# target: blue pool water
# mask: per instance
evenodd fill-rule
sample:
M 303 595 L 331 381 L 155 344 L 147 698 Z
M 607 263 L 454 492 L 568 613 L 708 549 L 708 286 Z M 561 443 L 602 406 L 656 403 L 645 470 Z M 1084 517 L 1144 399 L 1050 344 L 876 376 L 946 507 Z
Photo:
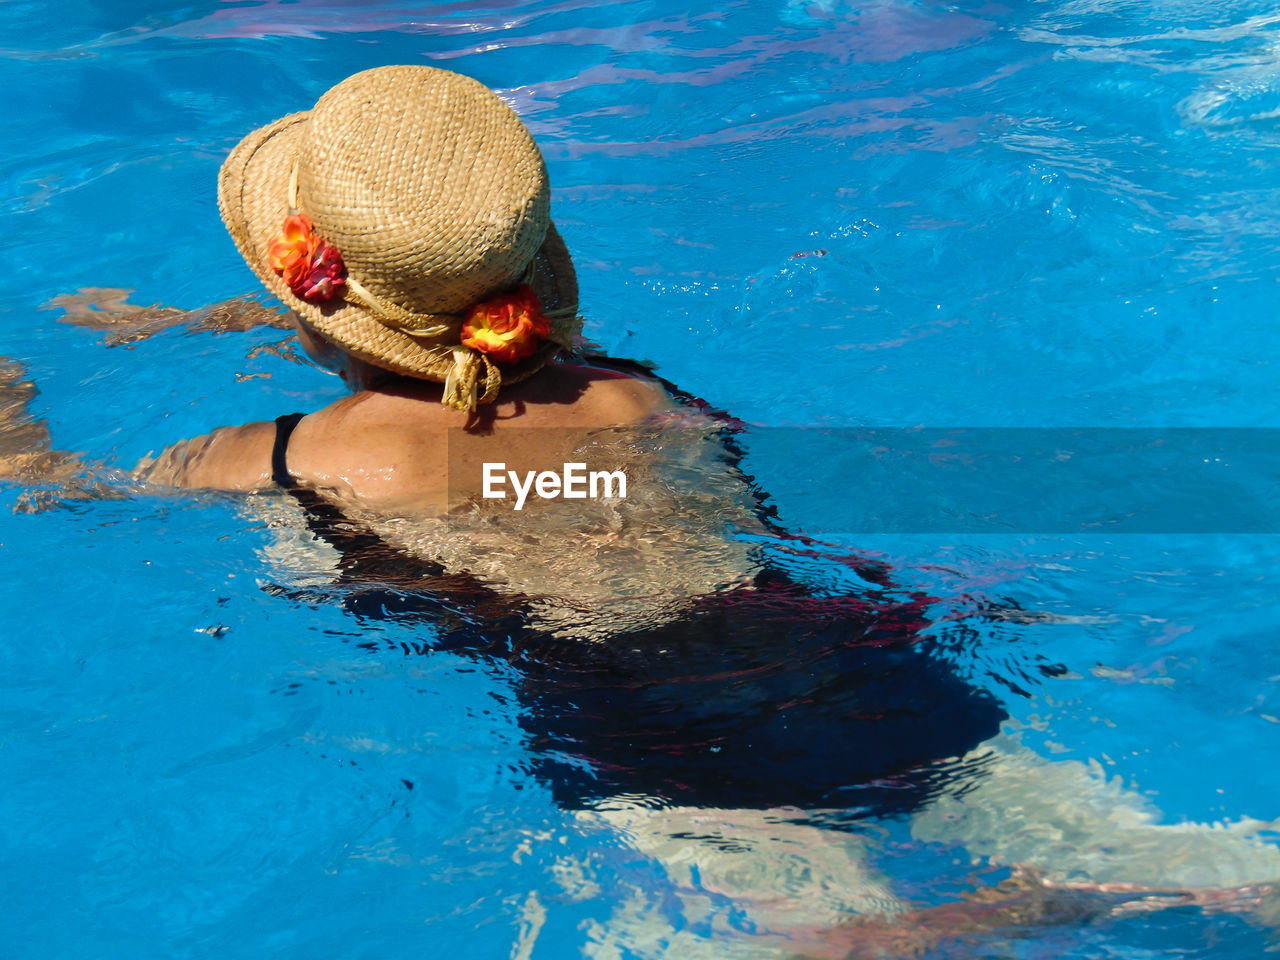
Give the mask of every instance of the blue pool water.
M 1275 643 L 1280 542 L 1274 533 L 1198 530 L 1177 514 L 1138 534 L 1071 524 L 1097 506 L 1065 498 L 1036 523 L 978 533 L 860 527 L 876 485 L 841 473 L 813 491 L 809 464 L 843 456 L 854 428 L 1257 428 L 1280 427 L 1277 237 L 1280 233 L 1280 17 L 1263 2 L 747 2 L 697 8 L 661 0 L 609 3 L 186 2 L 8 0 L 0 72 L 9 107 L 0 115 L 0 244 L 8 293 L 0 309 L 0 353 L 25 363 L 55 444 L 125 469 L 150 450 L 211 428 L 320 406 L 340 396 L 338 382 L 291 360 L 279 330 L 209 336 L 172 330 L 124 348 L 60 320 L 49 299 L 87 287 L 130 288 L 132 302 L 198 307 L 256 288 L 218 221 L 213 189 L 220 160 L 249 129 L 300 108 L 354 70 L 401 61 L 458 69 L 497 89 L 536 133 L 551 171 L 556 222 L 576 255 L 587 334 L 615 354 L 655 361 L 665 376 L 745 420 L 746 464 L 786 524 L 822 533 L 826 547 L 785 561 L 817 583 L 844 584 L 841 550 L 872 554 L 892 566 L 896 582 L 930 597 L 930 653 L 997 697 L 1010 716 L 1005 732 L 1059 771 L 1092 764 L 1091 784 L 1113 777 L 1166 825 L 1280 816 L 1280 648 Z M 311 603 L 274 588 L 298 579 L 265 522 L 231 496 L 128 496 L 29 512 L 27 491 L 8 485 L 0 531 L 4 697 L 0 697 L 0 930 L 7 957 L 468 957 L 786 957 L 748 903 L 689 882 L 635 830 L 561 810 L 533 773 L 511 672 L 454 654 L 404 655 L 422 626 L 357 619 L 319 591 Z M 999 923 L 927 946 L 934 956 L 1253 958 L 1277 940 L 1280 912 L 1181 908 L 1061 922 Z M 883 817 L 825 834 L 860 838 L 895 897 L 921 909 L 962 901 L 1008 874 L 984 849 L 920 837 L 905 818 Z M 1269 504 L 1276 476 L 1231 461 L 1202 486 L 1205 511 L 1227 498 Z M 1151 463 L 1135 456 L 1106 477 L 1131 502 L 1147 496 Z M 978 616 L 994 605 L 1022 607 L 1027 616 Z M 827 955 L 874 949 L 855 939 Z

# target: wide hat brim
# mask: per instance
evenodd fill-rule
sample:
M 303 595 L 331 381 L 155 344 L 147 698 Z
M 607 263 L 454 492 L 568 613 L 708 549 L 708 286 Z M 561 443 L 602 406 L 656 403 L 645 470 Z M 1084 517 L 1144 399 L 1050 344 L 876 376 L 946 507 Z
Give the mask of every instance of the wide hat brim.
M 454 367 L 453 350 L 459 343 L 411 336 L 376 319 L 366 307 L 337 298 L 318 304 L 300 299 L 268 264 L 267 252 L 289 213 L 289 183 L 311 111 L 294 113 L 251 133 L 235 147 L 221 168 L 218 189 L 219 210 L 242 256 L 264 285 L 306 324 L 359 359 L 400 374 L 443 382 Z M 529 282 L 551 319 L 551 336 L 530 358 L 500 366 L 503 383 L 517 382 L 537 371 L 580 332 L 581 320 L 577 316 L 577 281 L 569 252 L 551 223 L 534 262 L 534 272 Z

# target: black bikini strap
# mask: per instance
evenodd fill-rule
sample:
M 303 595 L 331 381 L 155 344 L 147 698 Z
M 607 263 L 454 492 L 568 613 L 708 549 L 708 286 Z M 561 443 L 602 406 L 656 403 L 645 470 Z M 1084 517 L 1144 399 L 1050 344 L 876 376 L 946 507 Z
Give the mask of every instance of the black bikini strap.
M 294 430 L 305 414 L 295 413 L 275 418 L 276 434 L 271 457 L 272 481 L 282 488 L 290 490 L 297 488 L 297 482 L 288 469 L 286 452 L 289 440 Z

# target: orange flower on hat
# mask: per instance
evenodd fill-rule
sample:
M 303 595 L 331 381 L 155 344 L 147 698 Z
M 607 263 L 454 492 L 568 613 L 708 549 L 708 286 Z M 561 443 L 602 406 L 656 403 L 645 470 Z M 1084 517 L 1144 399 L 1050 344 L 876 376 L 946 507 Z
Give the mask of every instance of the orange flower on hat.
M 314 236 L 312 225 L 308 218 L 300 214 L 286 216 L 282 232 L 272 243 L 268 250 L 269 266 L 292 287 L 302 275 L 309 263 L 313 248 L 318 241 Z
M 532 356 L 540 342 L 550 335 L 550 327 L 537 296 L 529 285 L 521 285 L 511 293 L 491 298 L 476 305 L 469 312 L 461 330 L 461 343 L 496 360 L 513 362 Z
M 327 301 L 338 295 L 345 284 L 345 268 L 340 254 L 336 248 L 326 243 L 314 234 L 313 226 L 306 216 L 294 213 L 286 218 L 281 232 L 270 245 L 267 252 L 269 265 L 288 285 L 293 293 L 301 299 L 315 303 Z

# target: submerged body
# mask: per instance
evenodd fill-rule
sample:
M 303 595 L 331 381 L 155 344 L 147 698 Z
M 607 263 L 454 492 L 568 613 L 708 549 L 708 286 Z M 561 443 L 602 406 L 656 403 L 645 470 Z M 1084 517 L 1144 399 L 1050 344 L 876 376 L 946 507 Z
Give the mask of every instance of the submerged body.
M 847 940 L 913 934 L 930 943 L 964 930 L 1053 922 L 1068 907 L 1089 916 L 1123 915 L 1124 905 L 1162 891 L 1217 888 L 1224 909 L 1245 909 L 1261 895 L 1247 886 L 1280 878 L 1280 854 L 1247 823 L 1226 831 L 1199 824 L 1161 825 L 1133 792 L 1108 784 L 1079 763 L 1049 763 L 1000 733 L 1007 714 L 991 693 L 965 679 L 928 641 L 930 599 L 896 587 L 868 567 L 862 590 L 815 589 L 767 558 L 760 541 L 782 542 L 758 514 L 759 501 L 724 446 L 720 422 L 663 394 L 630 424 L 578 424 L 573 442 L 604 437 L 633 455 L 638 481 L 625 502 L 557 505 L 575 512 L 485 506 L 474 491 L 444 516 L 403 509 L 416 501 L 358 502 L 300 484 L 294 494 L 313 533 L 338 548 L 337 597 L 356 617 L 422 624 L 423 647 L 404 654 L 449 650 L 513 668 L 530 771 L 588 829 L 599 823 L 663 866 L 687 904 L 729 896 L 755 925 L 762 957 L 806 937 L 813 955 L 845 956 Z M 907 817 L 918 840 L 959 847 L 1029 873 L 1007 898 L 957 918 L 910 911 L 875 867 L 875 844 L 838 828 L 887 816 Z M 517 408 L 475 442 L 509 458 L 523 412 Z M 614 933 L 624 941 L 651 920 L 622 911 Z M 602 381 L 652 397 L 659 384 Z M 858 917 L 880 917 L 885 930 L 844 927 Z M 562 431 L 547 407 L 540 427 Z M 1169 894 L 1158 905 L 1175 907 L 1187 901 Z M 567 367 L 574 380 L 598 374 Z
M 772 538 L 757 495 L 726 442 L 724 420 L 653 378 L 621 371 L 615 367 L 561 362 L 503 393 L 498 403 L 470 421 L 438 405 L 438 388 L 404 381 L 359 393 L 296 421 L 291 433 L 270 422 L 226 429 L 175 446 L 141 471 L 147 480 L 186 486 L 286 487 L 304 509 L 311 531 L 340 550 L 337 578 L 353 587 L 345 602 L 360 615 L 422 620 L 438 647 L 505 659 L 520 670 L 525 725 L 540 773 L 563 805 L 586 808 L 620 795 L 647 796 L 664 803 L 706 807 L 911 809 L 934 793 L 953 761 L 997 732 L 1005 714 L 996 702 L 922 649 L 926 602 L 869 586 L 866 595 L 822 596 L 767 560 L 759 544 Z M 515 505 L 483 497 L 483 465 L 497 460 L 516 470 L 559 470 L 565 463 L 586 461 L 627 475 L 627 495 Z

